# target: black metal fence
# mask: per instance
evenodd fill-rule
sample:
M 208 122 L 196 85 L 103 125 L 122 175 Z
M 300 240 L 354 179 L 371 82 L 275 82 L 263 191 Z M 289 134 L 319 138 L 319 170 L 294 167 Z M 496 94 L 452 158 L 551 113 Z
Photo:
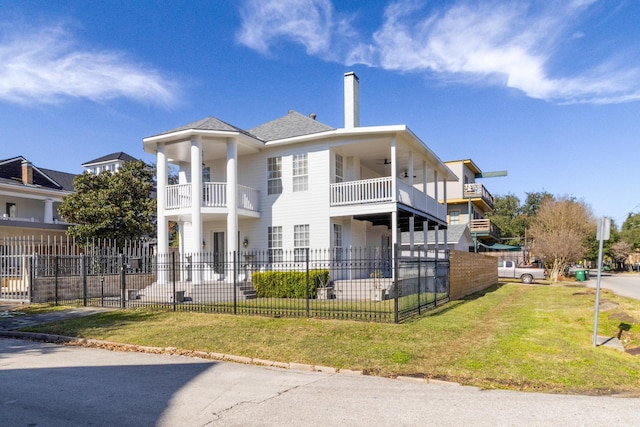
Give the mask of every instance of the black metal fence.
M 312 250 L 212 253 L 140 255 L 113 254 L 99 251 L 75 256 L 35 255 L 31 257 L 30 278 L 30 299 L 34 302 L 129 308 L 149 307 L 179 311 L 192 311 L 284 317 L 310 317 L 364 320 L 399 323 L 449 300 L 449 262 L 445 251 L 437 253 L 398 247 L 393 250 L 372 249 Z

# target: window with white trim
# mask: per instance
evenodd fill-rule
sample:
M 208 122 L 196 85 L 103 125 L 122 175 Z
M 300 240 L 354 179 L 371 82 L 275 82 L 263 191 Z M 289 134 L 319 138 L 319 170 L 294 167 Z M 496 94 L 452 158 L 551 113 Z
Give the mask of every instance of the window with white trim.
M 282 194 L 282 157 L 272 157 L 267 159 L 267 180 L 268 194 Z
M 338 262 L 342 261 L 343 257 L 342 232 L 342 224 L 333 224 L 333 243 L 334 261 L 338 261 Z
M 305 153 L 303 154 L 298 154 L 293 156 L 293 191 L 295 192 L 304 191 L 308 190 L 308 163 L 307 154 Z
M 282 247 L 283 243 L 282 236 L 282 226 L 268 226 L 268 254 L 270 263 L 279 262 L 283 262 L 283 251 Z
M 344 178 L 343 160 L 343 156 L 336 153 L 335 158 L 335 183 L 339 183 L 343 182 Z
M 449 224 L 451 225 L 455 225 L 460 223 L 459 221 L 460 211 L 456 210 L 457 211 L 450 211 L 449 216 Z
M 303 225 L 294 225 L 294 261 L 299 262 L 305 261 L 306 257 L 306 250 L 309 246 L 310 239 L 309 238 L 309 227 L 308 223 Z

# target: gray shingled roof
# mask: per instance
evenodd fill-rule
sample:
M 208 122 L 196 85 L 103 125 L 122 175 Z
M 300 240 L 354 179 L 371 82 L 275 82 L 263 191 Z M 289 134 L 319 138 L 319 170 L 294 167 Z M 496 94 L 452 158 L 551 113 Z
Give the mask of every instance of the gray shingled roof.
M 247 132 L 239 128 L 229 124 L 214 117 L 210 116 L 199 120 L 173 129 L 166 131 L 160 133 L 154 136 L 162 135 L 177 132 L 184 130 L 201 130 L 224 131 L 240 132 L 241 133 L 247 134 Z
M 52 189 L 68 191 L 74 191 L 73 184 L 73 179 L 76 175 L 68 173 L 47 169 L 37 167 L 33 165 L 33 185 Z M 22 177 L 22 161 L 27 159 L 21 156 L 8 159 L 0 160 L 0 182 L 4 184 L 23 186 Z
M 39 168 L 42 172 L 59 184 L 62 188 L 62 190 L 74 192 L 75 190 L 73 184 L 73 180 L 77 175 L 69 173 L 52 170 L 49 169 Z
M 107 155 L 103 156 L 93 160 L 83 163 L 82 166 L 98 163 L 108 162 L 109 161 L 120 160 L 126 162 L 134 162 L 139 160 L 123 152 L 117 152 Z
M 333 130 L 336 129 L 319 122 L 309 117 L 296 112 L 291 109 L 288 114 L 279 118 L 250 129 L 248 132 L 264 141 L 270 141 L 317 133 Z

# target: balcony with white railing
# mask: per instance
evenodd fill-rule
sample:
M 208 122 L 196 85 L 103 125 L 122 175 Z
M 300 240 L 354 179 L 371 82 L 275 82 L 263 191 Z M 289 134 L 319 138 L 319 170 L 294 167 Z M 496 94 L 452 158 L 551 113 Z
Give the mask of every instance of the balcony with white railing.
M 384 177 L 371 179 L 336 183 L 330 185 L 330 206 L 334 207 L 343 206 L 351 206 L 367 204 L 397 202 L 430 214 L 438 218 L 446 220 L 446 207 L 434 198 L 429 196 L 416 188 L 400 180 L 396 180 L 396 193 L 395 198 L 392 190 L 393 186 L 392 177 Z
M 176 209 L 187 209 L 192 207 L 192 184 L 184 184 L 170 185 L 166 187 L 166 209 L 170 211 Z M 227 198 L 227 184 L 218 182 L 207 182 L 203 184 L 201 206 L 207 208 L 224 208 L 228 207 Z M 237 194 L 237 208 L 259 213 L 259 191 L 255 189 L 242 185 L 238 185 Z

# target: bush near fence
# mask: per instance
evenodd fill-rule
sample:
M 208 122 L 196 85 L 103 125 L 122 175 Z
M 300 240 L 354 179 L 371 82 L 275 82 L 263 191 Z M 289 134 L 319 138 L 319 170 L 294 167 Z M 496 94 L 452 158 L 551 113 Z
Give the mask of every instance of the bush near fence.
M 327 286 L 329 281 L 329 270 L 310 270 L 308 275 L 309 279 L 309 285 L 307 288 L 307 274 L 304 272 L 292 271 L 280 272 L 282 271 L 255 272 L 250 276 L 257 295 L 260 298 L 316 298 L 317 294 L 317 288 Z
M 498 282 L 497 261 L 495 257 L 478 253 L 473 253 L 451 250 L 450 253 L 450 300 L 460 299 L 473 293 L 481 291 L 497 283 Z

